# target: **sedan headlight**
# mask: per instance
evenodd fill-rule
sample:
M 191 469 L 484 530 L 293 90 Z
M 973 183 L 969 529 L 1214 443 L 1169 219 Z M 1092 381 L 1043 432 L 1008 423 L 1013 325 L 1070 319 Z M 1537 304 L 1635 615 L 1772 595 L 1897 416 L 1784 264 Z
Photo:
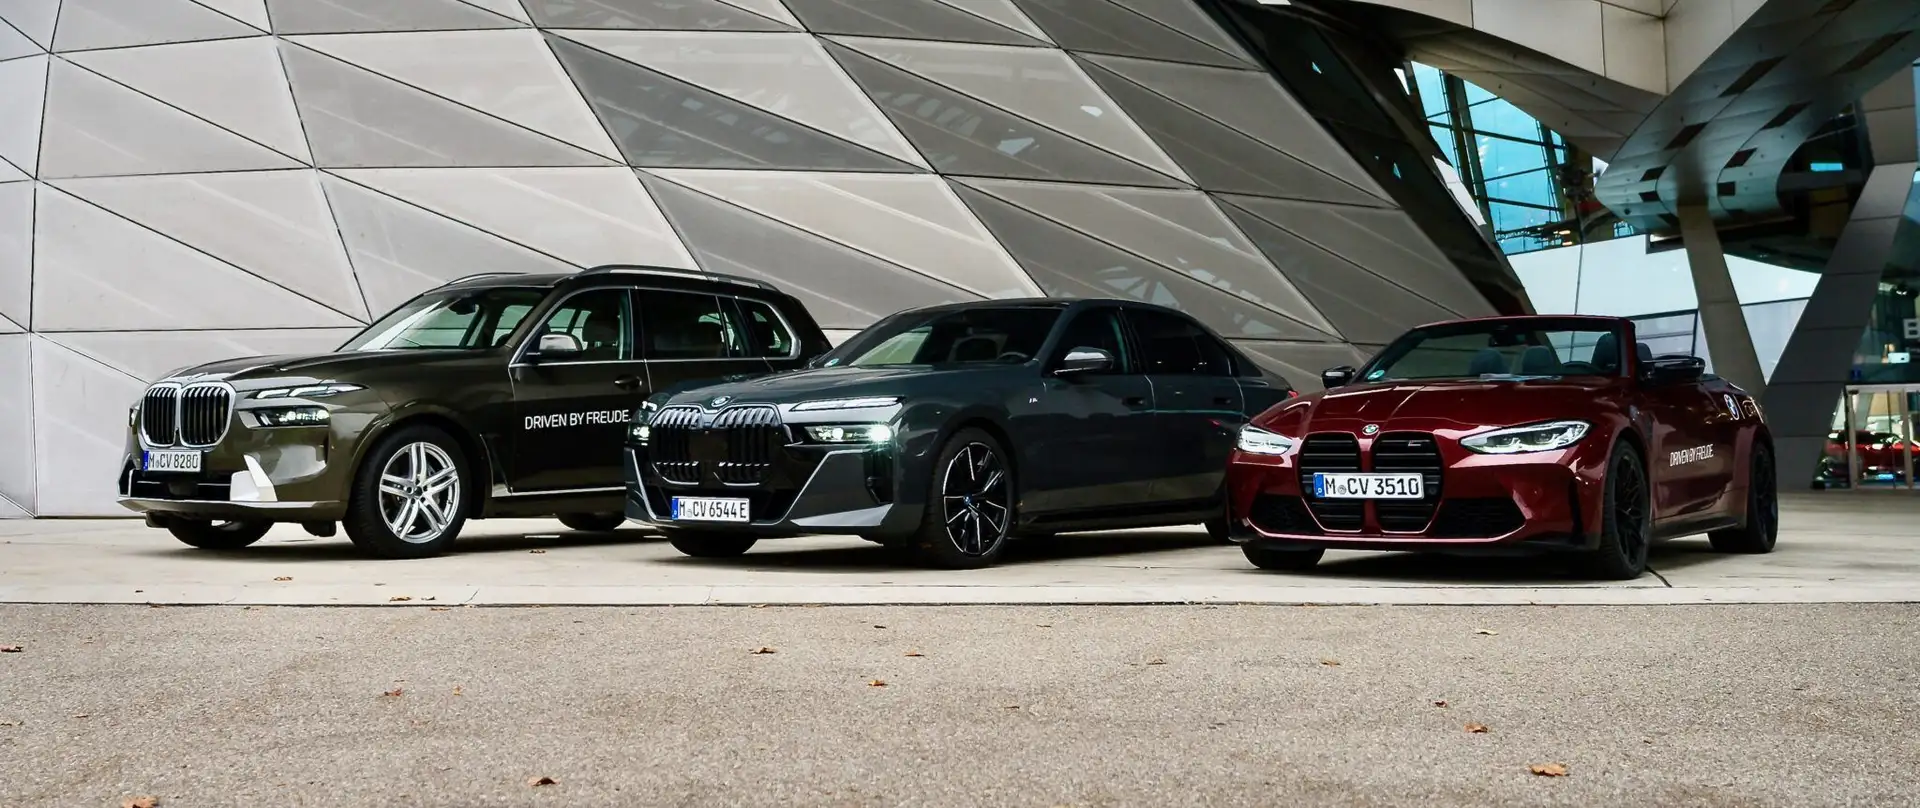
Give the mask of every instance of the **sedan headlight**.
M 271 427 L 318 426 L 330 423 L 330 412 L 323 407 L 310 406 L 306 407 L 284 407 L 253 410 L 253 414 L 263 426 Z
M 258 400 L 293 398 L 310 399 L 321 398 L 364 389 L 362 385 L 335 383 L 325 383 L 323 384 L 265 389 L 252 392 L 251 397 Z
M 1546 423 L 1491 431 L 1463 438 L 1460 444 L 1472 451 L 1485 454 L 1510 454 L 1538 452 L 1560 449 L 1573 444 L 1585 436 L 1591 428 L 1589 423 L 1581 421 L 1557 421 Z
M 650 426 L 643 423 L 635 423 L 630 426 L 629 431 L 629 438 L 634 444 L 644 445 L 648 444 L 650 437 Z
M 1256 427 L 1249 425 L 1241 428 L 1238 435 L 1237 448 L 1241 451 L 1253 454 L 1278 456 L 1290 453 L 1298 446 L 1298 440 Z
M 877 444 L 889 442 L 893 437 L 893 430 L 888 424 L 862 424 L 858 425 L 842 425 L 808 426 L 804 429 L 812 440 L 823 443 L 848 444 Z
M 796 405 L 791 409 L 796 412 L 874 408 L 891 406 L 900 403 L 900 398 L 896 396 L 869 397 L 834 399 L 807 401 Z

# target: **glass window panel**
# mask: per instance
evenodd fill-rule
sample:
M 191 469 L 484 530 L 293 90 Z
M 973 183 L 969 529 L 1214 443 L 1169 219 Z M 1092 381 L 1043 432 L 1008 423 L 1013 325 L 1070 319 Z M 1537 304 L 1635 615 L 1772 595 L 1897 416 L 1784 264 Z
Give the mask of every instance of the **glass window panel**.
M 754 300 L 740 299 L 736 302 L 743 316 L 748 350 L 750 356 L 784 358 L 794 354 L 795 341 L 785 322 L 769 304 Z
M 1115 366 L 1103 372 L 1109 374 L 1127 373 L 1132 370 L 1127 352 L 1117 308 L 1103 308 L 1078 313 L 1064 331 L 1055 354 L 1049 361 L 1050 366 L 1057 366 L 1071 351 L 1081 348 L 1093 348 L 1105 351 L 1114 356 L 1116 361 Z
M 1135 308 L 1127 313 L 1126 318 L 1133 326 L 1140 346 L 1145 372 L 1149 374 L 1172 375 L 1231 376 L 1235 373 L 1231 356 L 1217 340 L 1189 321 L 1163 312 Z
M 1482 165 L 1485 178 L 1495 178 L 1540 169 L 1548 165 L 1546 147 L 1536 143 L 1525 143 L 1487 135 L 1478 135 L 1474 136 L 1476 152 Z
M 738 324 L 719 298 L 711 295 L 639 289 L 636 293 L 639 304 L 644 357 L 648 359 L 709 359 L 748 356 Z
M 1496 232 L 1502 234 L 1546 224 L 1559 219 L 1557 212 L 1525 207 L 1493 201 L 1488 205 L 1492 214 L 1492 223 Z
M 1505 177 L 1485 183 L 1484 196 L 1491 200 L 1558 208 L 1548 171 L 1543 169 L 1526 173 Z
M 1463 81 L 1467 104 L 1471 106 L 1497 99 L 1496 95 L 1469 81 Z
M 1468 111 L 1468 117 L 1474 130 L 1498 134 L 1525 140 L 1538 141 L 1542 139 L 1542 128 L 1538 121 L 1506 100 L 1496 98 L 1471 106 Z
M 1450 164 L 1456 167 L 1460 167 L 1457 145 L 1454 139 L 1454 130 L 1446 127 L 1430 124 L 1429 128 L 1431 133 L 1442 153 Z
M 567 361 L 620 361 L 634 358 L 631 322 L 628 315 L 627 291 L 623 289 L 600 289 L 579 293 L 565 300 L 551 312 L 534 339 L 544 335 L 559 334 L 572 336 L 582 348 L 579 354 L 567 357 Z
M 1414 68 L 1414 78 L 1419 92 L 1424 114 L 1430 118 L 1448 114 L 1444 85 L 1444 75 L 1437 69 L 1427 65 L 1415 63 Z

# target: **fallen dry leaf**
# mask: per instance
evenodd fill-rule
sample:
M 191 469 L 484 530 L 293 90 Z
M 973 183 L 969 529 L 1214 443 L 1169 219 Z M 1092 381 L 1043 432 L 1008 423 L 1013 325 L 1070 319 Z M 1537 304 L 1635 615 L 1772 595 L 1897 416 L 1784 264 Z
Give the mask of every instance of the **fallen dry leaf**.
M 436 601 L 438 596 L 430 596 L 421 598 L 422 601 Z
M 287 582 L 293 580 L 291 576 L 278 576 L 273 579 L 274 581 L 279 582 Z
M 868 687 L 884 687 L 888 686 L 884 680 L 874 679 L 868 683 Z
M 761 608 L 766 608 L 768 604 L 751 604 L 750 608 L 760 609 Z
M 874 624 L 873 627 L 875 629 L 886 629 L 885 625 Z
M 452 695 L 457 696 L 463 696 L 463 690 L 461 686 L 457 685 L 453 687 Z
M 443 611 L 450 611 L 452 607 L 430 607 L 430 611 L 442 612 Z
M 1341 664 L 1338 660 L 1330 659 L 1321 659 L 1320 664 L 1324 666 L 1338 666 Z
M 1482 635 L 1491 636 L 1498 635 L 1498 631 L 1487 629 L 1477 629 L 1475 632 L 1476 635 Z
M 92 714 L 88 713 L 78 713 L 73 715 L 70 717 L 77 719 L 84 719 L 92 717 Z
M 24 650 L 22 646 L 16 645 L 7 645 L 5 646 L 0 646 L 0 653 L 22 653 Z
M 143 795 L 141 796 L 132 796 L 124 798 L 121 802 L 121 808 L 156 808 L 161 803 L 157 797 Z
M 927 656 L 920 652 L 914 650 L 910 650 L 903 655 L 909 657 L 922 657 Z
M 10 721 L 0 720 L 0 727 L 14 727 L 21 726 L 23 722 L 15 721 Z
M 1163 665 L 1167 664 L 1165 660 L 1157 657 L 1155 658 L 1151 658 L 1144 663 L 1147 665 Z
M 400 697 L 404 692 L 402 688 L 396 688 L 385 692 L 381 695 L 388 697 Z
M 1444 708 L 1449 706 L 1449 702 L 1445 700 L 1437 700 L 1433 702 L 1433 707 Z
M 1050 624 L 1036 624 L 1036 627 L 1043 628 L 1051 628 L 1054 627 Z
M 1568 769 L 1564 764 L 1556 763 L 1529 765 L 1529 771 L 1536 776 L 1553 777 L 1563 777 L 1568 775 Z
M 394 596 L 389 599 L 390 602 L 400 602 L 411 601 L 413 597 L 407 596 Z
M 1016 710 L 1021 709 L 1020 705 L 1007 705 L 1004 709 L 1012 710 Z
M 776 649 L 769 647 L 761 647 L 749 653 L 756 655 L 771 654 L 776 653 Z
M 1469 733 L 1481 734 L 1488 733 L 1490 730 L 1486 725 L 1477 723 L 1469 723 L 1465 725 L 1465 731 Z
M 535 787 L 552 785 L 556 785 L 557 781 L 550 777 L 542 776 L 537 777 L 531 777 L 526 780 L 529 787 Z
M 547 551 L 544 549 L 534 549 L 530 550 L 530 554 L 545 554 Z

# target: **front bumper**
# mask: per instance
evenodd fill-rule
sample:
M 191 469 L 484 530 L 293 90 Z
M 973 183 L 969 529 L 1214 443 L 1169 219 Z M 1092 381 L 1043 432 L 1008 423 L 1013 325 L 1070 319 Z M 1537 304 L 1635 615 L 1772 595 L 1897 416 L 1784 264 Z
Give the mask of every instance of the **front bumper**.
M 1234 453 L 1228 473 L 1231 540 L 1241 544 L 1364 550 L 1415 550 L 1494 554 L 1510 554 L 1591 549 L 1598 546 L 1597 523 L 1606 464 L 1605 443 L 1592 436 L 1568 449 L 1516 455 L 1485 455 L 1469 452 L 1447 438 L 1427 435 L 1433 442 L 1434 462 L 1417 470 L 1425 475 L 1427 498 L 1420 500 L 1322 500 L 1311 496 L 1311 468 L 1301 469 L 1301 452 L 1281 457 Z M 1365 471 L 1412 471 L 1405 467 L 1385 467 L 1373 461 L 1372 449 L 1380 441 L 1344 435 L 1361 448 Z
M 130 431 L 116 483 L 118 503 L 134 512 L 159 516 L 159 522 L 170 516 L 198 519 L 291 522 L 339 521 L 345 517 L 347 495 L 352 481 L 351 436 L 362 433 L 373 418 L 336 412 L 330 426 L 255 428 L 237 415 L 219 444 L 202 449 L 202 470 L 195 473 L 141 471 L 141 457 L 146 448 L 138 436 Z
M 724 483 L 710 473 L 700 473 L 698 483 L 687 484 L 666 479 L 652 466 L 646 446 L 628 445 L 623 467 L 627 492 L 625 510 L 628 520 L 658 527 L 746 533 L 768 538 L 813 534 L 888 536 L 909 534 L 920 524 L 920 507 L 900 501 L 899 468 L 893 447 L 866 448 L 790 445 L 777 452 L 763 481 L 750 484 Z M 672 519 L 674 497 L 748 499 L 749 522 L 684 521 Z

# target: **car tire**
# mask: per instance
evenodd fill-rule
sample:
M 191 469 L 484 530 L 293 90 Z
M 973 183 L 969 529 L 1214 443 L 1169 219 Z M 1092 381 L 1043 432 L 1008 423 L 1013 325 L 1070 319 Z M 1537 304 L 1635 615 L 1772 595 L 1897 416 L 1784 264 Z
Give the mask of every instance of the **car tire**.
M 1211 541 L 1217 544 L 1232 544 L 1228 519 L 1223 516 L 1208 520 L 1204 524 L 1205 529 Z
M 179 541 L 195 548 L 211 550 L 237 550 L 251 545 L 266 536 L 273 524 L 265 521 L 224 521 L 190 520 L 175 518 L 168 521 L 167 530 Z
M 1246 559 L 1257 568 L 1270 571 L 1304 572 L 1312 569 L 1318 565 L 1325 553 L 1324 548 L 1283 548 L 1246 544 L 1241 548 Z
M 1751 452 L 1747 500 L 1747 518 L 1742 527 L 1710 532 L 1709 539 L 1714 550 L 1726 553 L 1759 554 L 1771 552 L 1776 545 L 1778 522 L 1777 480 L 1771 449 L 1763 443 L 1756 443 Z
M 1604 478 L 1599 547 L 1581 556 L 1576 564 L 1577 570 L 1582 577 L 1599 580 L 1630 580 L 1640 577 L 1646 570 L 1652 535 L 1651 500 L 1648 477 L 1642 456 L 1636 448 L 1623 440 L 1615 444 Z
M 404 427 L 381 439 L 365 458 L 354 480 L 343 526 L 355 545 L 375 557 L 398 559 L 430 557 L 444 552 L 454 541 L 466 522 L 470 476 L 466 460 L 458 442 L 441 429 L 425 425 Z
M 570 513 L 557 515 L 557 519 L 566 527 L 572 530 L 587 532 L 606 532 L 616 530 L 626 523 L 626 516 L 622 513 Z
M 758 540 L 755 536 L 730 533 L 683 530 L 664 531 L 668 541 L 675 549 L 687 556 L 697 558 L 724 558 L 737 557 L 749 551 Z
M 932 467 L 923 517 L 916 544 L 924 564 L 943 569 L 975 569 L 994 565 L 1003 554 L 1018 514 L 1014 512 L 1017 489 L 1007 450 L 989 432 L 970 427 L 953 434 L 942 447 Z M 994 524 L 994 511 L 998 510 L 999 525 Z

